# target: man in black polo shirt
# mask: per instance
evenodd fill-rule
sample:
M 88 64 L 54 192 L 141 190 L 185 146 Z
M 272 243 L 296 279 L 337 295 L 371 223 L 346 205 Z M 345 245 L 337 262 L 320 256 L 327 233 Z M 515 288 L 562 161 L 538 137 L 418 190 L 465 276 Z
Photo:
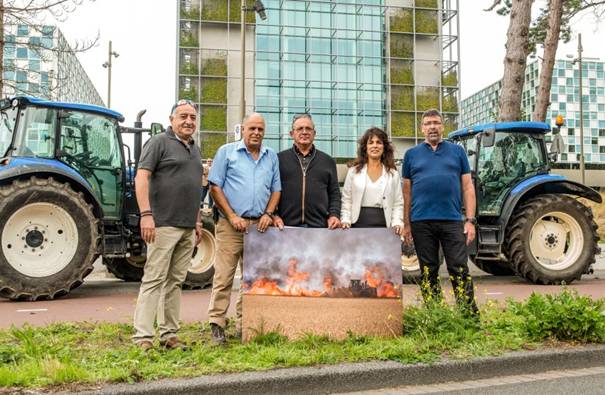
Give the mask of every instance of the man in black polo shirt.
M 474 315 L 478 312 L 474 297 L 473 284 L 468 267 L 468 255 L 466 246 L 474 240 L 476 219 L 475 218 L 476 200 L 467 157 L 462 147 L 442 140 L 443 132 L 442 115 L 436 110 L 427 110 L 422 117 L 422 131 L 425 137 L 425 141 L 406 151 L 403 164 L 404 230 L 404 241 L 410 244 L 413 240 L 422 271 L 428 275 L 428 284 L 421 287 L 425 301 L 443 298 L 438 276 L 439 264 L 439 246 L 441 245 L 457 301 Z M 461 209 L 461 197 L 463 197 L 466 217 L 463 217 Z
M 313 143 L 316 133 L 314 124 L 310 114 L 299 114 L 294 116 L 290 133 L 294 141 L 293 147 L 278 153 L 282 189 L 278 209 L 278 216 L 274 216 L 274 224 L 279 227 L 288 226 L 294 226 L 335 229 L 340 227 L 340 216 L 341 198 L 336 169 L 336 164 L 333 158 L 316 148 Z
M 134 317 L 135 334 L 132 340 L 145 351 L 153 347 L 154 325 L 157 316 L 160 344 L 166 348 L 184 348 L 176 334 L 179 328 L 181 287 L 186 277 L 194 247 L 198 242 L 201 235 L 201 226 L 199 218 L 199 205 L 201 194 L 199 186 L 202 173 L 200 150 L 193 139 L 197 123 L 197 105 L 187 100 L 181 100 L 173 106 L 170 117 L 171 126 L 163 133 L 152 137 L 143 148 L 135 180 L 136 195 L 141 217 L 140 221 L 141 235 L 147 246 L 147 257 Z

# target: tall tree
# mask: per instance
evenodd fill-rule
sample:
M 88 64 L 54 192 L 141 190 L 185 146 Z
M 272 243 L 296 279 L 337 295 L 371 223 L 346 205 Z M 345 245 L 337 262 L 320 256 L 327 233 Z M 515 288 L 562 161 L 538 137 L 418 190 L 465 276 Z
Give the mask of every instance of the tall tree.
M 554 65 L 559 41 L 569 42 L 572 36 L 571 23 L 574 18 L 583 16 L 590 11 L 596 21 L 602 20 L 605 15 L 605 0 L 546 0 L 546 6 L 541 9 L 539 14 L 533 22 L 528 22 L 529 38 L 526 56 L 531 53 L 535 53 L 539 45 L 543 47 L 542 61 L 539 85 L 536 100 L 536 104 L 531 118 L 536 121 L 545 121 L 547 109 L 550 104 L 550 90 Z M 514 80 L 515 87 L 506 91 L 502 90 L 502 95 L 506 96 L 502 101 L 514 101 L 516 106 L 516 98 L 519 97 L 519 104 L 524 81 L 524 75 L 519 79 Z M 497 7 L 497 13 L 501 15 L 512 15 L 514 2 L 510 0 L 495 0 L 493 4 L 487 11 L 491 11 Z M 502 118 L 502 111 L 499 116 Z
M 506 5 L 510 5 L 509 11 L 510 17 L 509 27 L 507 32 L 506 53 L 504 60 L 504 72 L 502 80 L 501 91 L 499 99 L 499 121 L 512 121 L 520 119 L 521 107 L 522 93 L 526 63 L 529 50 L 529 27 L 531 20 L 531 11 L 533 0 L 505 0 Z M 489 10 L 494 8 L 501 3 L 501 0 L 496 0 Z
M 36 70 L 32 70 L 28 67 L 20 67 L 14 61 L 5 65 L 4 59 L 5 53 L 5 46 L 9 45 L 13 46 L 26 47 L 28 51 L 33 51 L 42 62 L 47 61 L 52 57 L 67 52 L 77 53 L 85 51 L 93 47 L 98 42 L 98 35 L 94 39 L 77 42 L 70 46 L 67 42 L 57 41 L 50 45 L 38 40 L 20 39 L 6 33 L 12 26 L 25 25 L 31 31 L 54 36 L 54 27 L 49 31 L 44 25 L 45 18 L 51 17 L 57 22 L 65 21 L 68 15 L 73 12 L 78 5 L 82 4 L 84 0 L 0 0 L 0 94 L 4 91 L 5 85 L 14 88 L 17 93 L 28 94 L 38 94 L 38 92 L 32 92 L 27 89 L 20 89 L 15 80 L 4 80 L 4 71 L 15 72 L 22 72 L 32 75 L 37 74 L 40 80 L 41 72 Z M 49 82 L 48 93 L 57 88 L 65 77 L 59 75 L 57 71 L 53 81 Z M 7 41 L 10 36 L 11 40 Z

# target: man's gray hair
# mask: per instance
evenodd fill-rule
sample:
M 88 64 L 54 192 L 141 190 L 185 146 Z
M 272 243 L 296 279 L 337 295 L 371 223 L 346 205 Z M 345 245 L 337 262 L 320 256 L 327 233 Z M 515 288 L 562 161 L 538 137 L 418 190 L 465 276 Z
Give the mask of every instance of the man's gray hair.
M 265 120 L 263 115 L 259 113 L 255 112 L 245 115 L 243 119 L 241 124 L 243 129 L 243 126 L 249 118 L 256 115 L 260 116 L 263 120 L 263 121 Z
M 292 119 L 291 130 L 294 130 L 294 123 L 300 119 L 306 118 L 310 120 L 314 129 L 315 129 L 315 125 L 313 120 L 311 114 L 307 113 L 298 113 L 300 114 L 295 114 Z

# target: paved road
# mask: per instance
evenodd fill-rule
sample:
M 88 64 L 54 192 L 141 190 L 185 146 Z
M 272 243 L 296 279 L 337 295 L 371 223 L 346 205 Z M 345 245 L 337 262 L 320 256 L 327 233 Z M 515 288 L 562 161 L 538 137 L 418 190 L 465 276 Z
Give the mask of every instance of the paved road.
M 535 374 L 498 377 L 487 379 L 458 382 L 452 382 L 420 386 L 407 386 L 349 393 L 346 395 L 407 395 L 430 394 L 465 395 L 506 395 L 510 394 L 521 395 L 547 394 L 552 395 L 566 395 L 571 394 L 596 395 L 605 393 L 605 366 L 591 368 L 568 370 L 556 370 Z
M 45 325 L 52 322 L 69 321 L 88 321 L 131 322 L 138 290 L 138 283 L 127 283 L 109 277 L 103 269 L 92 273 L 85 283 L 65 297 L 51 301 L 27 302 L 11 302 L 5 299 L 0 299 L 0 329 L 13 325 L 20 326 L 27 323 L 33 325 Z M 560 290 L 560 286 L 536 286 L 516 277 L 495 277 L 484 273 L 473 266 L 471 270 L 477 287 L 477 297 L 480 303 L 489 300 L 504 300 L 509 297 L 522 300 L 533 292 L 548 293 L 555 293 Z M 207 320 L 206 312 L 210 295 L 210 289 L 185 291 L 182 303 L 182 317 L 185 322 L 198 322 Z M 595 273 L 584 277 L 570 286 L 582 294 L 598 298 L 605 297 L 605 256 L 601 255 L 595 266 Z M 416 303 L 419 299 L 418 287 L 414 285 L 403 285 L 404 304 Z M 230 314 L 234 315 L 235 293 L 233 293 Z M 449 284 L 443 287 L 447 295 L 450 289 Z M 448 274 L 443 271 L 443 278 Z

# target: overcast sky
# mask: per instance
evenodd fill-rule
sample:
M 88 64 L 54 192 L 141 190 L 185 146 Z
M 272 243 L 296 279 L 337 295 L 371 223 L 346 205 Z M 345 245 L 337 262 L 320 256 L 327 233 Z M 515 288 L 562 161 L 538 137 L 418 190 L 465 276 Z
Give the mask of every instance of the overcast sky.
M 107 70 L 101 67 L 107 58 L 107 42 L 112 39 L 114 49 L 121 56 L 114 60 L 112 78 L 112 108 L 124 114 L 126 118 L 125 125 L 132 125 L 138 111 L 144 108 L 149 110 L 143 119 L 146 126 L 153 121 L 168 123 L 168 114 L 175 97 L 176 15 L 176 1 L 166 0 L 99 0 L 93 1 L 85 0 L 65 22 L 58 23 L 70 43 L 80 39 L 94 38 L 99 32 L 100 40 L 97 47 L 78 55 L 85 69 L 105 101 L 107 94 Z M 482 11 L 494 0 L 460 0 L 461 90 L 463 98 L 497 80 L 502 76 L 508 18 Z M 602 43 L 605 33 L 604 28 L 599 29 L 591 16 L 576 22 L 576 29 L 581 28 L 583 35 L 584 56 L 605 59 L 605 47 Z M 575 38 L 568 45 L 559 45 L 558 58 L 564 58 L 566 54 L 576 54 L 577 42 Z M 533 9 L 538 10 L 538 3 Z

